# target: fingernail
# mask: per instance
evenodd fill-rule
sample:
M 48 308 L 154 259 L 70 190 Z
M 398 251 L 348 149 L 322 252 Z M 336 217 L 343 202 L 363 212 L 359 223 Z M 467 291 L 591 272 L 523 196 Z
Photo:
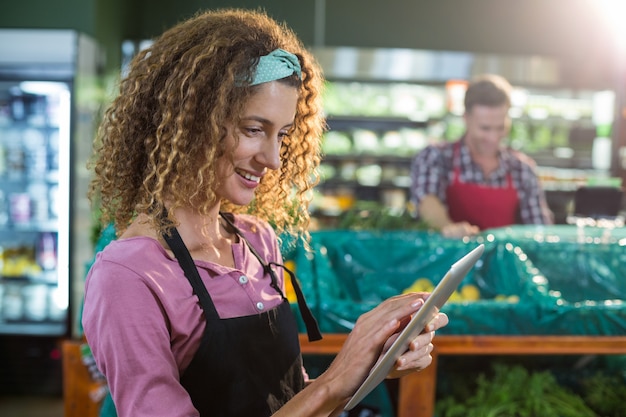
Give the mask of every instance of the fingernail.
M 415 308 L 417 307 L 421 307 L 419 306 L 423 305 L 424 301 L 421 299 L 419 299 L 417 300 L 410 305 Z

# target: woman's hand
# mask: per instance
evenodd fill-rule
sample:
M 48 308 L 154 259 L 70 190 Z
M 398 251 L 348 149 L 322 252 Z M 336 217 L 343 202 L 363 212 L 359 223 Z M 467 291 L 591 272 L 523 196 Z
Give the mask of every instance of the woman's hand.
M 396 362 L 395 366 L 389 374 L 387 378 L 398 378 L 413 372 L 421 371 L 432 363 L 432 358 L 431 354 L 434 347 L 432 343 L 436 330 L 448 324 L 448 316 L 444 313 L 438 313 L 434 319 L 426 326 L 425 330 L 410 343 L 409 348 Z M 389 348 L 396 337 L 394 335 L 385 347 L 385 351 Z
M 424 304 L 424 300 L 428 297 L 428 293 L 411 293 L 387 299 L 374 309 L 360 316 L 339 353 L 326 372 L 319 376 L 314 383 L 326 384 L 330 392 L 337 396 L 337 400 L 344 404 L 354 393 L 359 386 L 363 382 L 378 359 L 391 345 L 399 333 L 408 323 L 412 315 Z M 424 333 L 413 340 L 409 349 L 398 361 L 392 376 L 396 377 L 428 366 L 432 360 L 430 353 L 432 349 L 431 341 L 435 330 L 447 324 L 449 318 L 444 314 L 440 313 L 429 325 Z
M 291 417 L 310 416 L 336 417 L 341 414 L 345 405 L 365 379 L 380 356 L 387 350 L 409 322 L 412 315 L 422 307 L 429 293 L 409 293 L 387 299 L 375 308 L 359 317 L 352 331 L 348 336 L 342 348 L 327 370 L 313 381 L 274 415 Z M 399 358 L 394 370 L 390 373 L 390 377 L 396 377 L 425 368 L 432 362 L 431 353 L 433 347 L 431 343 L 435 331 L 448 323 L 448 317 L 440 312 L 419 336 L 413 340 L 407 352 Z

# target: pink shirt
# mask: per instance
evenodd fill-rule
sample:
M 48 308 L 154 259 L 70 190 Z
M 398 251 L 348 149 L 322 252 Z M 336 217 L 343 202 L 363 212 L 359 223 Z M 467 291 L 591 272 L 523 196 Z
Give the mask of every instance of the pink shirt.
M 205 322 L 199 302 L 176 260 L 169 257 L 159 243 L 151 238 L 136 237 L 111 242 L 103 251 L 97 254 L 96 261 L 88 274 L 85 286 L 85 301 L 82 319 L 85 334 L 99 368 L 106 376 L 119 417 L 184 417 L 198 416 L 189 396 L 180 383 L 180 377 L 192 359 L 205 327 Z M 235 263 L 235 269 L 208 262 L 196 261 L 196 266 L 221 318 L 229 318 L 256 314 L 276 306 L 283 300 L 270 285 L 270 277 L 263 274 L 262 266 L 241 240 L 232 246 Z M 283 262 L 273 229 L 250 216 L 237 215 L 234 223 L 243 233 L 264 260 Z M 276 268 L 279 284 L 283 288 L 282 268 Z

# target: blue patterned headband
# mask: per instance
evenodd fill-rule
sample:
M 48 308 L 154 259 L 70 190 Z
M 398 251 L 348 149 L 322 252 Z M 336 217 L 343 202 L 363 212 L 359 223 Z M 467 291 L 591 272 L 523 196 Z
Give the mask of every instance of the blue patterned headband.
M 255 85 L 280 79 L 287 77 L 295 73 L 301 80 L 301 68 L 297 57 L 293 54 L 282 49 L 276 49 L 268 54 L 260 57 L 253 79 L 250 85 Z

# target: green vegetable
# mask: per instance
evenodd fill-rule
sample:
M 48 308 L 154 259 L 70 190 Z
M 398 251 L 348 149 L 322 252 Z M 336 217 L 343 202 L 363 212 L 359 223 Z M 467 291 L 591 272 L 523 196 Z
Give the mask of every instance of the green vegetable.
M 476 392 L 464 402 L 449 398 L 437 404 L 437 415 L 442 417 L 599 417 L 596 413 L 586 405 L 583 399 L 566 388 L 559 385 L 553 375 L 547 371 L 530 373 L 521 366 L 508 367 L 497 363 L 493 367 L 493 376 L 490 380 L 485 374 L 478 375 Z
M 588 405 L 598 413 L 604 417 L 622 417 L 626 416 L 626 408 L 623 403 L 626 398 L 626 386 L 622 377 L 614 375 L 608 375 L 598 371 L 596 374 L 582 381 L 582 386 L 584 393 L 583 397 Z
M 408 210 L 398 211 L 373 201 L 358 201 L 353 208 L 341 214 L 336 229 L 355 230 L 428 230 L 428 226 L 423 221 L 415 219 Z

